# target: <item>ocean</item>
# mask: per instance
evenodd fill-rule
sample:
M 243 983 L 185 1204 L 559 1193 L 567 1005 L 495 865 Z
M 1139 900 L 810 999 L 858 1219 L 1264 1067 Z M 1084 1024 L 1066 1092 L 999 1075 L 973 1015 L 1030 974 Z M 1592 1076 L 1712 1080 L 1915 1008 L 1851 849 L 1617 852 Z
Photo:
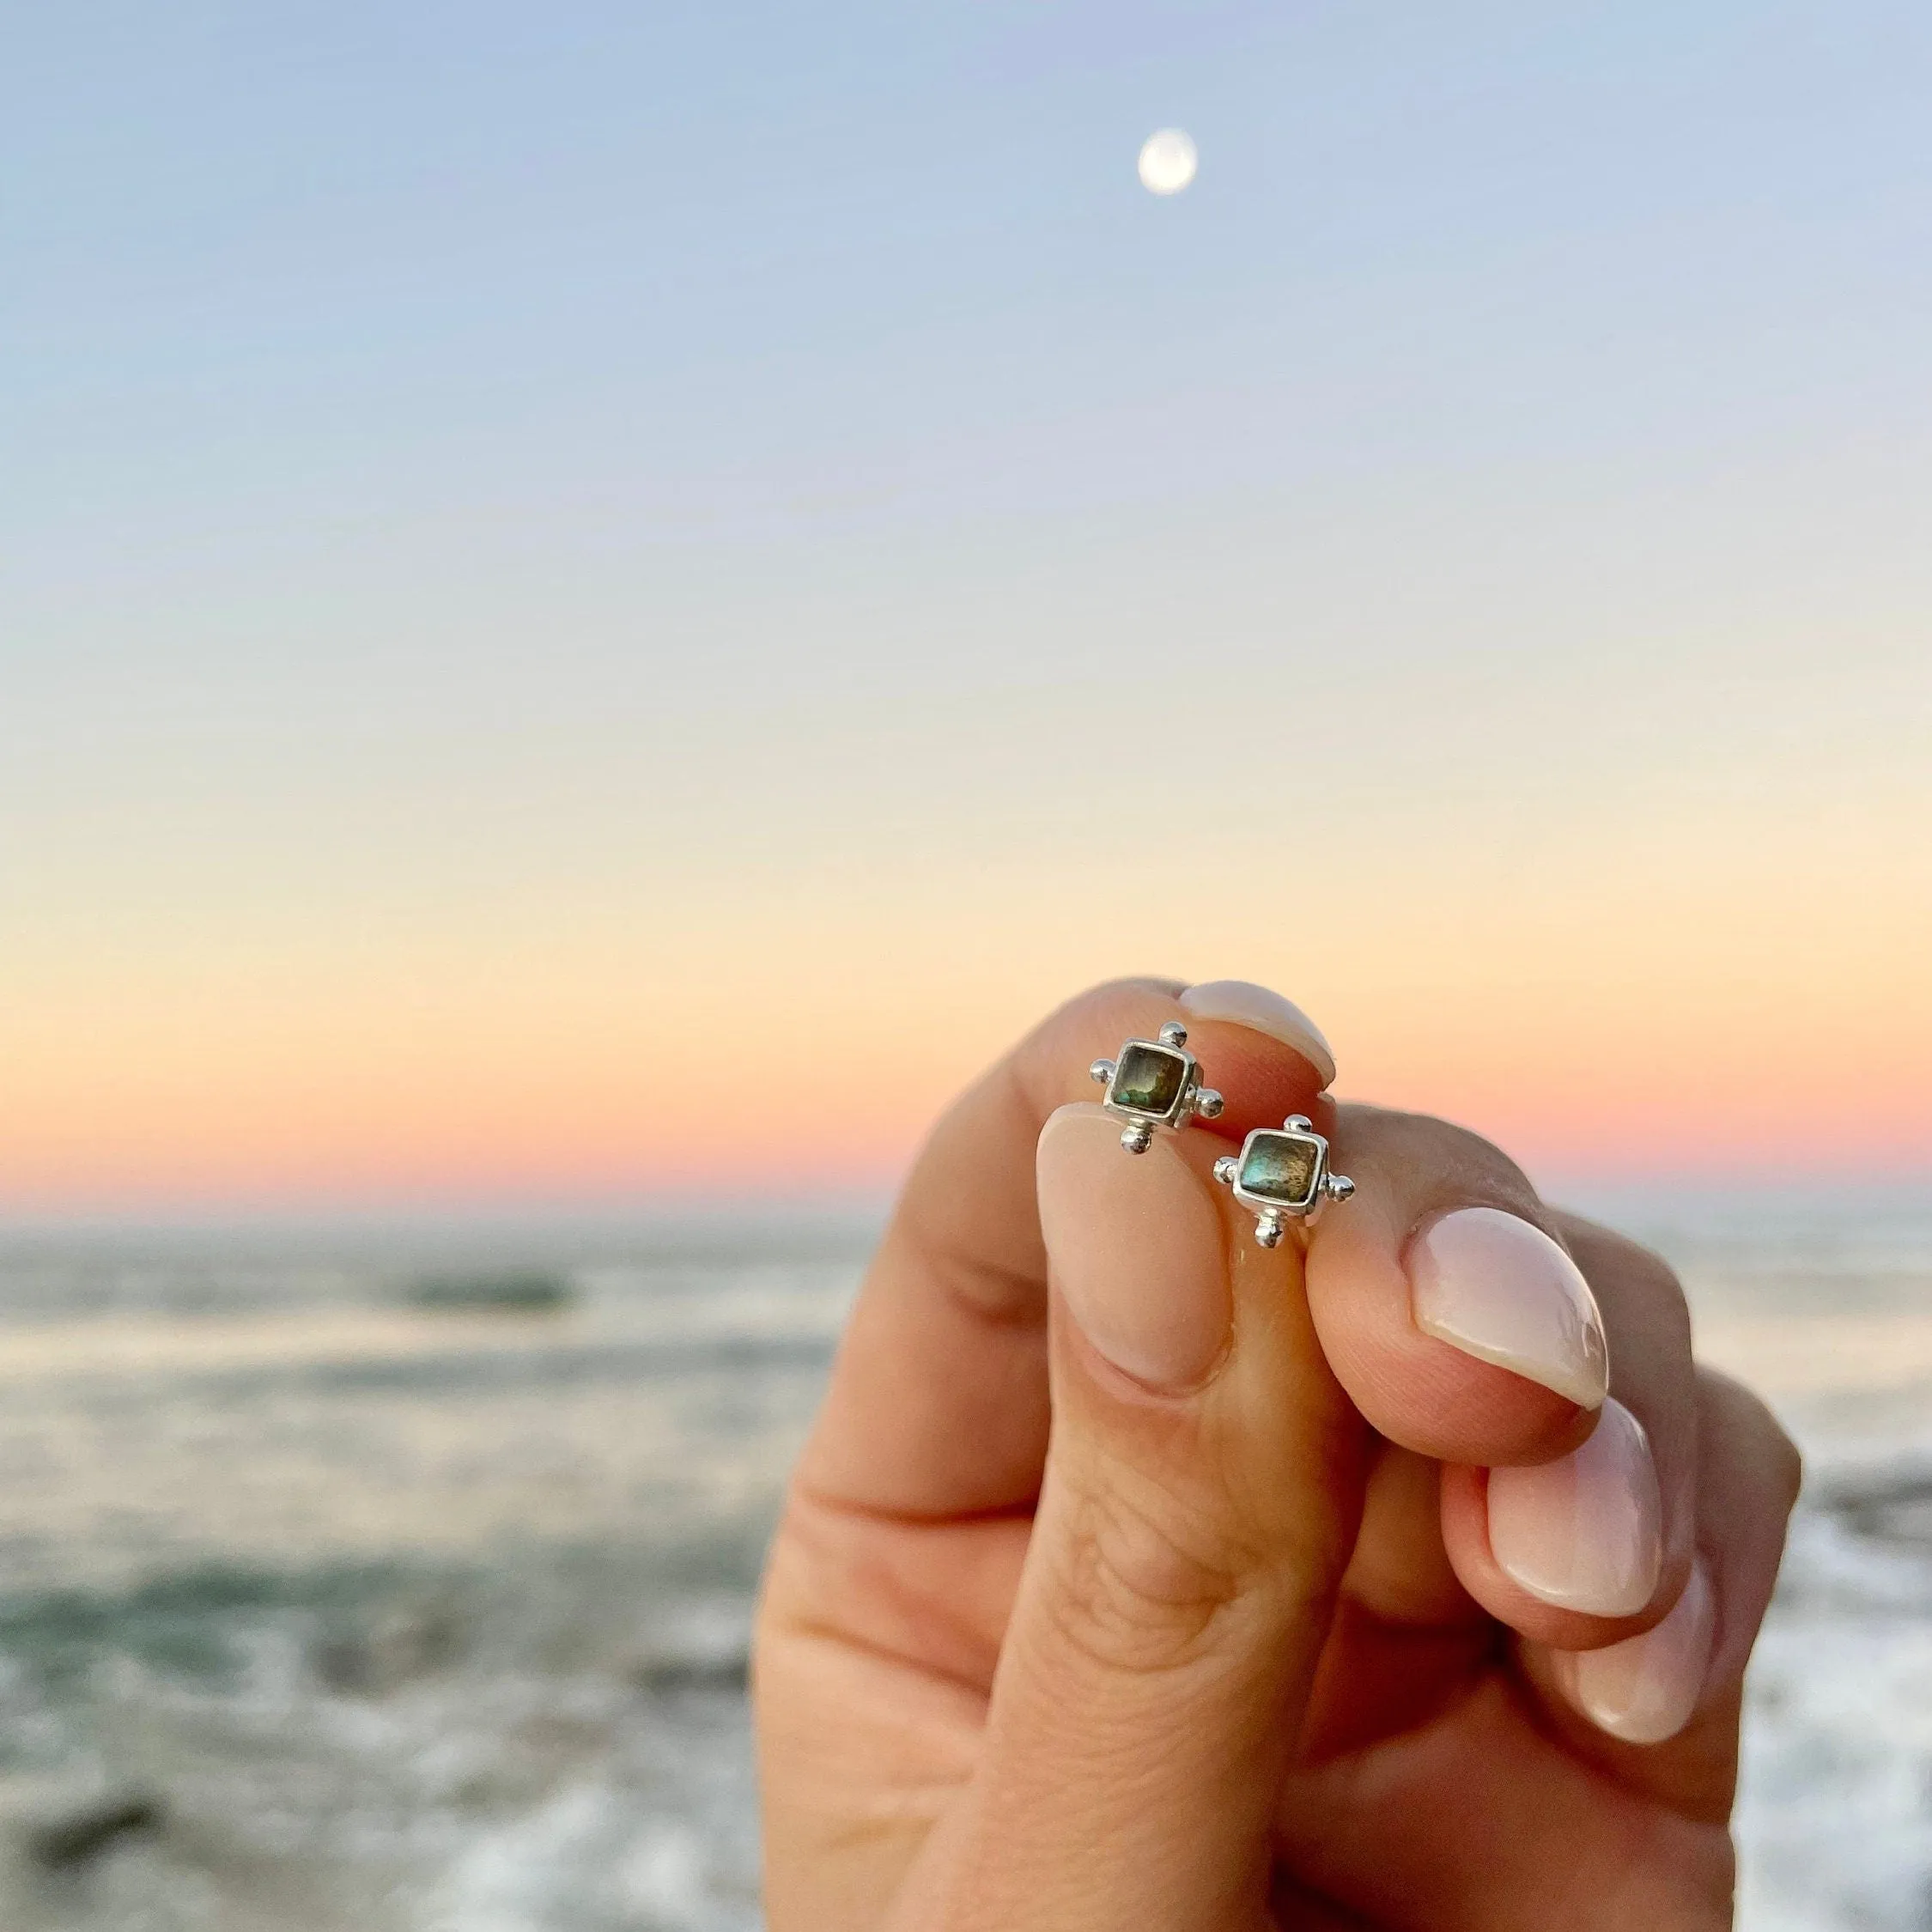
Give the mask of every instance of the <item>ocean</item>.
M 785 1473 L 807 1425 L 872 1230 L 860 1218 L 779 1218 L 0 1234 L 0 1924 L 31 1932 L 753 1932 L 759 1865 L 743 1679 L 751 1592 Z M 1810 1471 L 1784 1577 L 1752 1680 L 1741 1832 L 1745 1932 L 1921 1932 L 1932 1926 L 1932 1198 L 1894 1195 L 1824 1207 L 1622 1198 L 1611 1216 L 1670 1255 L 1691 1289 L 1703 1353 L 1765 1391 L 1805 1447 Z

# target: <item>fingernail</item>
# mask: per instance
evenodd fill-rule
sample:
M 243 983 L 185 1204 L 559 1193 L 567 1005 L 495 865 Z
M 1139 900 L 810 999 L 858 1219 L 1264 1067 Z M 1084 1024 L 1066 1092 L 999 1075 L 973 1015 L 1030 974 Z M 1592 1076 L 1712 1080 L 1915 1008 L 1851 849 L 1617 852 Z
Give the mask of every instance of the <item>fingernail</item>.
M 1492 1552 L 1501 1568 L 1526 1590 L 1547 1603 L 1607 1618 L 1630 1615 L 1643 1608 L 1655 1591 L 1662 1565 L 1662 1507 L 1657 1477 L 1645 1432 L 1637 1419 L 1616 1400 L 1605 1400 L 1591 1437 L 1571 1455 L 1549 1464 L 1492 1468 L 1488 1481 L 1488 1524 Z
M 1195 1017 L 1242 1025 L 1270 1036 L 1302 1054 L 1316 1069 L 1324 1089 L 1334 1081 L 1337 1069 L 1333 1052 L 1319 1028 L 1294 1004 L 1269 989 L 1250 982 L 1228 979 L 1191 987 L 1179 995 L 1179 1004 Z
M 1164 1136 L 1137 1158 L 1121 1151 L 1119 1124 L 1095 1105 L 1063 1106 L 1047 1122 L 1037 1149 L 1038 1203 L 1051 1276 L 1075 1322 L 1100 1354 L 1132 1377 L 1163 1391 L 1189 1388 L 1202 1382 L 1228 1345 L 1232 1315 L 1218 1218 L 1206 1187 Z
M 1556 1677 L 1567 1698 L 1599 1728 L 1625 1741 L 1639 1745 L 1658 1744 L 1677 1735 L 1689 1721 L 1701 1694 L 1709 1665 L 1715 1624 L 1715 1602 L 1701 1558 L 1694 1563 L 1681 1597 L 1661 1623 L 1643 1635 L 1590 1652 L 1555 1654 Z
M 1521 1217 L 1492 1207 L 1454 1211 L 1432 1223 L 1411 1245 L 1406 1262 L 1414 1318 L 1420 1330 L 1471 1355 L 1528 1378 L 1589 1409 L 1601 1406 L 1607 1390 L 1607 1353 L 1601 1318 L 1589 1287 L 1576 1265 L 1555 1240 Z

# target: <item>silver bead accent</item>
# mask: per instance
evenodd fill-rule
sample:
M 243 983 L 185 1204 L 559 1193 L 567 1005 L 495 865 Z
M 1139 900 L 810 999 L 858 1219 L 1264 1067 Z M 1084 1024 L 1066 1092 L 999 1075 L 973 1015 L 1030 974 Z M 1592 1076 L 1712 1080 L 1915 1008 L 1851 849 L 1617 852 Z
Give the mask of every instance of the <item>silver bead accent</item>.
M 1143 1155 L 1151 1145 L 1154 1131 L 1152 1126 L 1145 1121 L 1135 1121 L 1124 1129 L 1121 1136 L 1121 1145 L 1131 1155 Z

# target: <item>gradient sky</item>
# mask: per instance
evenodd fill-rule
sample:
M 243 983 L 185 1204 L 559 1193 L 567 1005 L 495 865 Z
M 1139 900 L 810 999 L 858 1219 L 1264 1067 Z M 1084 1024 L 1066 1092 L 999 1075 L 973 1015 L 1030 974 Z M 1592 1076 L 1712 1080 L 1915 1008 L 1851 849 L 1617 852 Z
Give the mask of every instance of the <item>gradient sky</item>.
M 1336 1043 L 1344 1089 L 1467 1118 L 1550 1176 L 1926 1174 L 1932 1165 L 1932 20 L 1922 0 L 1619 4 L 72 4 L 15 10 L 0 64 L 0 1208 L 22 1212 L 809 1190 L 890 1177 L 945 1093 L 1060 996 L 1124 969 L 1267 979 L 1310 1009 Z M 1200 180 L 1169 202 L 1137 185 L 1137 148 L 1164 124 L 1199 141 Z

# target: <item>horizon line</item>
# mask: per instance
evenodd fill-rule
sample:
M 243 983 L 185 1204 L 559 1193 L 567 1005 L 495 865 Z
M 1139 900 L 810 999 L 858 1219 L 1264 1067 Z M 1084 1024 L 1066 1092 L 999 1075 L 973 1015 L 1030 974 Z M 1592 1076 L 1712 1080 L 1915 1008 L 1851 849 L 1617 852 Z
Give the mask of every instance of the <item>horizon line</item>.
M 422 1232 L 498 1230 L 665 1228 L 732 1223 L 768 1228 L 785 1224 L 883 1224 L 899 1192 L 895 1182 L 793 1186 L 751 1194 L 720 1188 L 683 1187 L 605 1194 L 495 1194 L 80 1201 L 44 1206 L 0 1200 L 0 1240 L 90 1236 Z M 1552 1205 L 1600 1203 L 1607 1207 L 1774 1208 L 1793 1213 L 1832 1210 L 1932 1208 L 1932 1166 L 1853 1176 L 1802 1176 L 1766 1169 L 1639 1173 L 1614 1169 L 1554 1171 L 1531 1177 Z

